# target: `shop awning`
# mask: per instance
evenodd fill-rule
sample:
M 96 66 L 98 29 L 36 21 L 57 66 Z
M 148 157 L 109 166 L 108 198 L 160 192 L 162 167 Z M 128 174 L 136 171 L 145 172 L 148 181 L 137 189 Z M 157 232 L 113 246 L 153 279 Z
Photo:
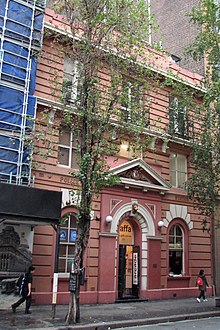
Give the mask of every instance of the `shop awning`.
M 16 185 L 12 184 L 0 183 L 0 220 L 8 220 L 17 221 L 25 223 L 29 223 L 35 225 L 58 224 L 61 214 L 61 207 L 62 193 L 60 192 L 52 191 L 41 189 L 24 186 Z

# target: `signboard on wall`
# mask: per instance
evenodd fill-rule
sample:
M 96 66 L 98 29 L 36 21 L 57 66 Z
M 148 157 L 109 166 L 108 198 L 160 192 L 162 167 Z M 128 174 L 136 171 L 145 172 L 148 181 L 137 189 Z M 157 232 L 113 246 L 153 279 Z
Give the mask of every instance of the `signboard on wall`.
M 134 285 L 138 285 L 138 254 L 139 253 L 135 252 L 133 254 L 133 283 Z
M 77 288 L 77 281 L 78 283 L 77 278 L 77 274 L 73 273 L 70 273 L 69 284 L 69 291 L 72 292 L 76 292 Z

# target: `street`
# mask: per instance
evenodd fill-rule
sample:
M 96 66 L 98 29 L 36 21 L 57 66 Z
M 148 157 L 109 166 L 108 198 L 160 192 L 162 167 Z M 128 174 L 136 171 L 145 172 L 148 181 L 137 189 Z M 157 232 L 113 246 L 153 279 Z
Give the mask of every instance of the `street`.
M 171 330 L 189 330 L 193 329 L 206 330 L 220 330 L 220 317 L 214 317 L 210 318 L 203 318 L 194 320 L 190 320 L 174 322 L 170 322 L 153 325 L 146 325 L 134 327 L 118 328 L 116 329 L 119 330 L 160 330 L 164 329 Z

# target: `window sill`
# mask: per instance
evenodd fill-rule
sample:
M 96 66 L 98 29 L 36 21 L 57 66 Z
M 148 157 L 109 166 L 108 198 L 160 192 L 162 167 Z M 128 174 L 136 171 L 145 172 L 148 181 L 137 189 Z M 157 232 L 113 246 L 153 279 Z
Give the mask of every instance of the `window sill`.
M 173 280 L 189 280 L 191 277 L 188 275 L 183 275 L 185 276 L 181 275 L 177 275 L 169 276 L 168 274 L 167 279 L 172 281 Z

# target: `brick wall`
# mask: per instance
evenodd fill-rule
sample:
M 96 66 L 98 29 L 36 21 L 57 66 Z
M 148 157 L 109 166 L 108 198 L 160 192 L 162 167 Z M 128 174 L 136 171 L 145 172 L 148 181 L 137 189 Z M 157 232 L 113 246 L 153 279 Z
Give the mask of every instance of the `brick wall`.
M 159 29 L 158 32 L 153 32 L 152 41 L 157 41 L 161 40 L 163 48 L 170 53 L 175 55 L 181 58 L 180 66 L 194 72 L 204 75 L 204 65 L 203 61 L 194 62 L 191 58 L 187 58 L 184 54 L 185 48 L 194 41 L 195 38 L 199 31 L 199 27 L 194 24 L 190 22 L 190 18 L 185 15 L 192 11 L 192 7 L 197 5 L 200 2 L 197 0 L 189 0 L 185 1 L 179 0 L 151 0 L 151 13 L 155 14 L 156 21 L 159 25 Z

